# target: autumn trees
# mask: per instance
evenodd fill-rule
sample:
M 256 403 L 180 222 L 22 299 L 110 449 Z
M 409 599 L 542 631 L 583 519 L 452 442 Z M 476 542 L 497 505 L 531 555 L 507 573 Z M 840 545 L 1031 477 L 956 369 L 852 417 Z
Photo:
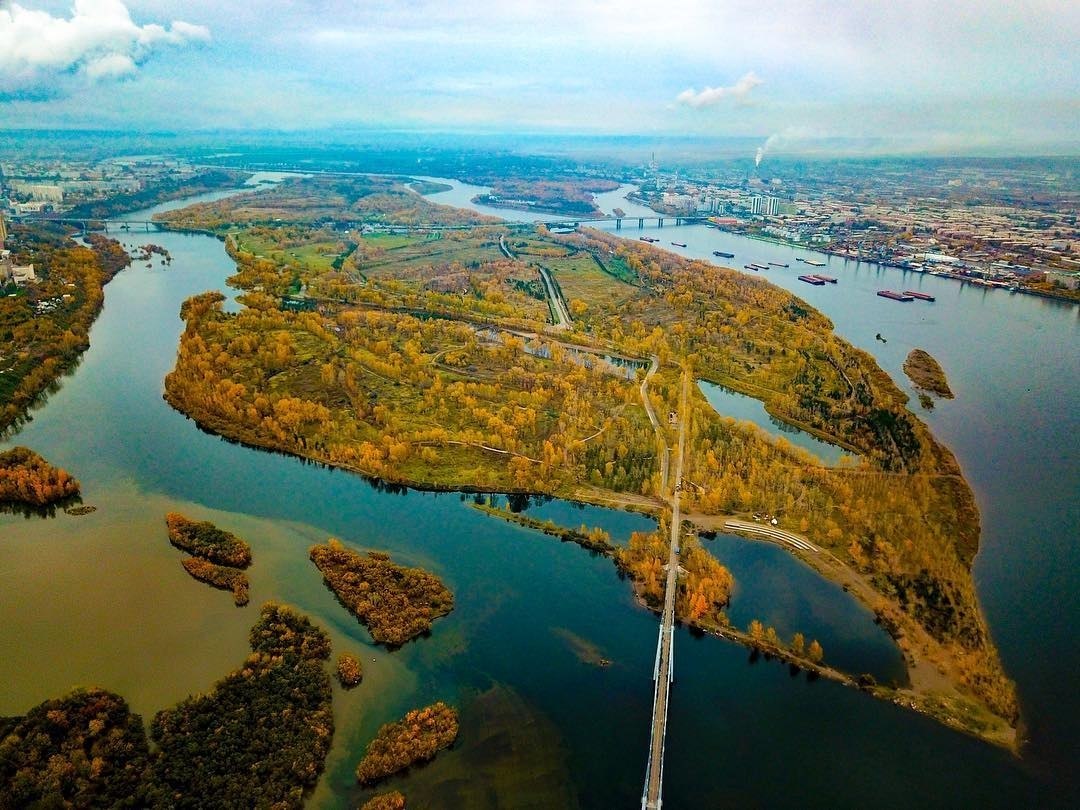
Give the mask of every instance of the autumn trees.
M 386 554 L 372 551 L 362 555 L 347 548 L 337 540 L 331 539 L 327 544 L 311 546 L 310 557 L 323 575 L 327 585 L 347 608 L 367 627 L 376 642 L 398 646 L 421 634 L 428 632 L 434 619 L 447 614 L 453 609 L 453 596 L 436 576 L 417 568 L 407 568 L 394 564 Z
M 723 610 L 730 602 L 734 580 L 728 569 L 702 547 L 696 537 L 688 536 L 681 540 L 679 562 L 685 573 L 678 578 L 675 605 L 676 618 L 690 625 L 706 629 L 724 627 L 728 622 Z M 615 561 L 620 570 L 630 577 L 639 596 L 653 609 L 658 609 L 663 604 L 666 581 L 666 567 L 669 553 L 666 529 L 662 525 L 657 532 L 633 532 L 628 546 L 615 550 Z
M 80 490 L 79 483 L 65 470 L 52 466 L 36 453 L 25 447 L 18 446 L 0 453 L 0 504 L 20 504 L 36 507 L 42 507 L 77 496 Z
M 201 522 L 192 521 L 177 513 L 170 513 L 166 515 L 169 540 L 173 545 L 193 555 L 181 561 L 184 568 L 192 577 L 219 589 L 232 591 L 236 606 L 245 606 L 249 600 L 247 575 L 242 571 L 251 563 L 250 546 L 243 540 L 207 521 Z
M 357 780 L 363 784 L 371 784 L 407 768 L 411 765 L 432 759 L 438 751 L 451 745 L 458 735 L 458 717 L 455 709 L 441 702 L 407 712 L 401 720 L 383 725 L 368 747 L 364 757 L 356 768 Z
M 43 230 L 23 230 L 13 231 L 9 245 L 23 262 L 34 263 L 39 280 L 36 284 L 16 296 L 0 296 L 0 363 L 4 372 L 0 377 L 0 431 L 19 420 L 36 398 L 76 363 L 78 357 L 89 347 L 89 329 L 103 305 L 103 286 L 126 264 L 126 255 L 115 241 L 104 237 L 94 240 L 91 248 L 79 247 L 72 241 Z M 48 302 L 48 308 L 34 307 L 41 302 Z
M 239 668 L 222 679 L 206 694 L 193 696 L 155 715 L 150 728 L 155 750 L 149 750 L 142 721 L 119 696 L 99 689 L 77 690 L 62 699 L 46 701 L 23 717 L 0 720 L 0 809 L 30 807 L 191 808 L 204 806 L 299 808 L 320 774 L 334 732 L 330 682 L 324 664 L 331 650 L 328 636 L 305 617 L 286 606 L 267 602 L 249 636 L 252 653 Z
M 148 773 L 145 805 L 156 808 L 198 806 L 198 796 L 211 797 L 222 806 L 302 807 L 304 791 L 315 784 L 330 746 L 334 727 L 329 676 L 323 666 L 331 647 L 325 632 L 288 606 L 267 602 L 250 634 L 251 654 L 241 667 L 218 682 L 209 694 L 194 696 L 155 716 L 150 731 L 158 749 Z

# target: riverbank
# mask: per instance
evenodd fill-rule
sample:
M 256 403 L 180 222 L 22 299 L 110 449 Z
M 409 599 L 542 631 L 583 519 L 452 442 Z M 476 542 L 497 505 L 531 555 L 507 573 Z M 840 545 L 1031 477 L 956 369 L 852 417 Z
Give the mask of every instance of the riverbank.
M 0 320 L 4 326 L 0 339 L 0 435 L 29 418 L 32 407 L 41 403 L 62 377 L 73 370 L 90 344 L 90 329 L 103 307 L 105 285 L 122 269 L 130 264 L 130 259 L 115 241 L 102 237 L 93 238 L 89 247 L 81 247 L 71 240 L 42 228 L 19 228 L 10 234 L 8 245 L 20 260 L 35 266 L 38 279 L 16 293 L 0 298 Z

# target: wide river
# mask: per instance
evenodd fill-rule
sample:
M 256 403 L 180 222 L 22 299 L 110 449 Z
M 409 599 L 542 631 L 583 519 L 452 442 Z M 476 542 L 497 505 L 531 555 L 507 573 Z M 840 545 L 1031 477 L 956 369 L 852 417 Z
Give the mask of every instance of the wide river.
M 343 809 L 358 805 L 352 770 L 378 725 L 437 698 L 459 706 L 463 729 L 454 749 L 396 783 L 416 807 L 630 807 L 639 805 L 647 751 L 657 619 L 638 607 L 608 561 L 546 536 L 485 517 L 460 496 L 378 490 L 359 477 L 236 445 L 204 433 L 162 401 L 162 379 L 172 366 L 180 330 L 179 305 L 189 295 L 223 286 L 233 267 L 220 242 L 204 235 L 122 233 L 129 247 L 153 241 L 173 253 L 172 266 L 136 264 L 113 279 L 81 365 L 5 446 L 24 443 L 78 476 L 94 513 L 83 517 L 0 517 L 0 714 L 18 714 L 77 685 L 101 685 L 123 694 L 144 718 L 191 693 L 202 691 L 243 660 L 257 608 L 236 609 L 228 595 L 189 579 L 167 539 L 162 516 L 173 509 L 244 535 L 253 546 L 252 604 L 275 598 L 296 605 L 330 631 L 336 647 L 363 653 L 365 682 L 352 692 L 335 691 L 336 739 L 312 806 Z M 985 530 L 975 572 L 981 598 L 1007 668 L 1019 683 L 1031 743 L 1021 760 L 913 714 L 828 682 L 812 682 L 775 663 L 751 660 L 743 648 L 679 631 L 666 753 L 664 805 L 673 808 L 736 806 L 1065 806 L 1073 795 L 1079 700 L 1072 686 L 1080 660 L 1072 626 L 1080 616 L 1076 441 L 1080 404 L 1077 308 L 868 265 L 828 260 L 839 285 L 817 288 L 797 283 L 794 256 L 812 254 L 695 226 L 662 229 L 663 243 L 687 242 L 681 254 L 707 259 L 715 249 L 736 253 L 735 263 L 778 261 L 793 267 L 765 274 L 829 314 L 841 334 L 871 353 L 909 391 L 899 366 L 910 347 L 921 346 L 941 360 L 958 398 L 923 416 L 956 452 L 979 498 Z M 900 674 L 898 653 L 864 610 L 777 547 L 720 536 L 708 546 L 739 579 L 730 617 L 742 626 L 752 618 L 820 638 L 830 662 L 888 680 Z M 331 536 L 436 571 L 455 593 L 457 608 L 430 635 L 391 654 L 380 650 L 323 586 L 306 548 Z M 533 513 L 570 525 L 603 525 L 620 541 L 653 524 L 640 516 L 554 501 L 533 507 Z M 897 304 L 873 296 L 875 288 L 917 288 L 936 294 L 936 304 Z M 464 206 L 479 189 L 448 181 L 454 188 L 430 199 Z M 622 191 L 600 196 L 600 207 L 636 211 Z M 138 221 L 177 203 L 128 215 Z

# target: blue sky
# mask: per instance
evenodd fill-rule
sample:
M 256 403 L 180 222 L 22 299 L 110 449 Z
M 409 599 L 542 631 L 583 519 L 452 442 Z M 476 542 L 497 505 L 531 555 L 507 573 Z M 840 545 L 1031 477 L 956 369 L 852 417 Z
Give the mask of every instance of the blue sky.
M 319 129 L 333 127 L 369 127 L 419 130 L 773 136 L 773 149 L 793 151 L 822 137 L 871 138 L 895 145 L 897 151 L 1079 151 L 1080 130 L 1080 3 L 1046 0 L 1011 3 L 927 0 L 885 2 L 696 0 L 575 2 L 518 0 L 352 0 L 308 0 L 231 3 L 163 0 L 26 0 L 0 3 L 0 127 Z

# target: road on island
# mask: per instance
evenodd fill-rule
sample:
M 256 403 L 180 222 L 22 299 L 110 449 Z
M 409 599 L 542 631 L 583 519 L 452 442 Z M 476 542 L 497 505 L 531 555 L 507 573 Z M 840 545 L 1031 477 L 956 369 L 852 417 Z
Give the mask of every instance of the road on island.
M 536 265 L 548 299 L 555 327 L 564 329 L 570 327 L 572 320 L 565 302 L 561 293 L 549 271 L 544 267 Z M 519 259 L 510 249 L 503 236 L 500 236 L 499 243 L 500 250 L 510 261 Z

